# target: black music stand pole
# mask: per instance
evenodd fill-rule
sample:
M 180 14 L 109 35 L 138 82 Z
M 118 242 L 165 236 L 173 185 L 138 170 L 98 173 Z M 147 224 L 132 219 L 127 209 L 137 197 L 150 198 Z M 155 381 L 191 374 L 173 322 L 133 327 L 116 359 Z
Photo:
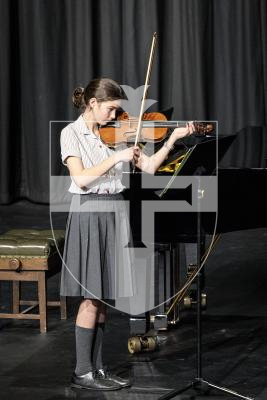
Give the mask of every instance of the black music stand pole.
M 197 375 L 194 380 L 184 387 L 179 389 L 175 389 L 164 395 L 157 400 L 166 400 L 170 399 L 191 389 L 195 389 L 195 390 L 200 392 L 202 396 L 208 393 L 209 388 L 213 388 L 226 394 L 231 395 L 240 399 L 247 400 L 254 400 L 253 398 L 244 396 L 238 393 L 227 388 L 216 385 L 210 382 L 203 379 L 202 372 L 202 319 L 201 296 L 201 271 L 196 275 L 197 293 L 197 305 L 196 326 L 197 352 L 196 350 L 197 362 Z M 200 185 L 200 181 L 201 167 L 197 169 L 195 176 L 198 180 L 197 207 L 197 268 L 199 271 L 201 264 L 201 219 L 200 200 L 202 196 L 202 193 Z

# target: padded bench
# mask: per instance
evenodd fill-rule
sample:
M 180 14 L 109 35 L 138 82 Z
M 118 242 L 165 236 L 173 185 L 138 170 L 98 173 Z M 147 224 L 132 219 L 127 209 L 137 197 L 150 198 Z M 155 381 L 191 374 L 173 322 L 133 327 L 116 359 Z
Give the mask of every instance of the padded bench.
M 40 332 L 43 333 L 47 331 L 47 306 L 59 306 L 61 311 L 61 319 L 67 319 L 66 297 L 60 297 L 60 301 L 47 301 L 47 279 L 61 270 L 61 259 L 56 248 L 62 253 L 64 245 L 64 230 L 54 230 L 55 241 L 51 230 L 19 229 L 14 229 L 0 235 L 0 281 L 12 281 L 12 292 L 13 296 L 12 309 L 13 313 L 0 313 L 0 318 L 25 319 L 40 319 Z M 36 281 L 38 284 L 38 300 L 22 300 L 20 294 L 20 285 L 22 281 Z M 39 306 L 39 314 L 29 313 L 30 311 Z M 20 311 L 21 305 L 31 306 L 24 310 Z

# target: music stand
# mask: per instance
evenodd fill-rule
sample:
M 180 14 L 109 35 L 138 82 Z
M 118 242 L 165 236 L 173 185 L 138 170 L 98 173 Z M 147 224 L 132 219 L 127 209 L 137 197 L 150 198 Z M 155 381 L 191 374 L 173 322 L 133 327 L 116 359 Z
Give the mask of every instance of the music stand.
M 216 159 L 220 160 L 236 137 L 236 135 L 231 135 L 229 136 L 218 139 L 218 148 L 216 139 L 211 139 L 196 145 L 191 149 L 188 157 L 185 162 L 180 165 L 178 172 L 179 175 L 195 175 L 198 180 L 197 230 L 197 270 L 199 270 L 201 265 L 201 221 L 200 200 L 201 196 L 200 177 L 202 175 L 213 175 L 216 168 Z M 227 388 L 216 385 L 203 379 L 202 372 L 202 326 L 201 287 L 201 273 L 199 272 L 196 277 L 197 295 L 196 331 L 197 345 L 196 353 L 197 359 L 197 375 L 194 380 L 184 387 L 179 389 L 175 389 L 157 399 L 160 400 L 168 400 L 191 389 L 195 389 L 196 391 L 200 391 L 204 394 L 211 388 L 244 400 L 254 400 L 250 397 L 247 397 L 240 394 Z

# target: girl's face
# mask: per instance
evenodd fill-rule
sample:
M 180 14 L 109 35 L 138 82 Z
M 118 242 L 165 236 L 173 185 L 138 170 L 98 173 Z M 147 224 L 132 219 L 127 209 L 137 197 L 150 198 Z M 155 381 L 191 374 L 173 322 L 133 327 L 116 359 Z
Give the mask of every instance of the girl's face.
M 96 99 L 91 99 L 90 102 L 91 112 L 92 110 L 94 120 L 100 125 L 104 125 L 109 121 L 113 120 L 116 116 L 116 112 L 120 107 L 120 100 L 109 101 L 101 102 L 97 102 Z

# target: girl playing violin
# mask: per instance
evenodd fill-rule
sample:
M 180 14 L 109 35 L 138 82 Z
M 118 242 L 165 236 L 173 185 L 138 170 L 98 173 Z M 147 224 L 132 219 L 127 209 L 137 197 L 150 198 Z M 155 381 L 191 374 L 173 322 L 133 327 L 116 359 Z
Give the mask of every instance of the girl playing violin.
M 146 156 L 137 145 L 119 151 L 115 151 L 107 147 L 100 137 L 99 128 L 115 118 L 116 112 L 120 107 L 120 100 L 125 97 L 122 89 L 115 81 L 105 78 L 92 80 L 85 89 L 77 87 L 73 94 L 73 104 L 83 111 L 79 118 L 65 127 L 61 133 L 61 148 L 62 160 L 69 170 L 71 181 L 69 190 L 72 194 L 72 202 L 67 222 L 61 281 L 61 296 L 78 296 L 82 298 L 77 315 L 75 328 L 76 348 L 76 367 L 72 377 L 72 386 L 80 388 L 99 390 L 117 390 L 130 385 L 129 380 L 110 373 L 103 365 L 102 347 L 106 314 L 106 307 L 105 300 L 113 300 L 117 298 L 118 294 L 115 283 L 116 258 L 115 225 L 119 223 L 120 236 L 124 236 L 125 228 L 124 217 L 115 221 L 113 204 L 122 204 L 124 187 L 121 181 L 123 163 L 131 162 L 143 171 L 154 174 L 165 159 L 177 140 L 193 133 L 193 124 L 189 123 L 185 128 L 176 128 L 159 151 L 150 157 Z M 127 265 L 127 287 L 123 289 L 123 296 L 133 296 L 133 282 L 130 255 Z M 100 212 L 97 204 L 104 204 L 108 205 L 104 212 Z M 81 209 L 86 204 L 92 204 L 92 208 Z

